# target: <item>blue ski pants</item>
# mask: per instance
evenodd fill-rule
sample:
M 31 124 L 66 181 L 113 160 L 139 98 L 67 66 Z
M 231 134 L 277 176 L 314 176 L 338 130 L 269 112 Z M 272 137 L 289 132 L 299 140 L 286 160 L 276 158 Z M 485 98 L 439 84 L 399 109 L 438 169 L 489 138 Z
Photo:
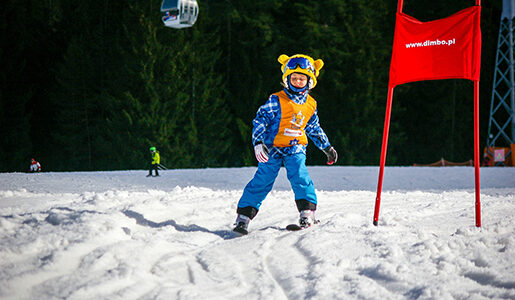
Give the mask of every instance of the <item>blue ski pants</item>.
M 283 163 L 287 172 L 287 177 L 290 182 L 295 195 L 295 200 L 299 200 L 304 199 L 316 205 L 317 199 L 313 182 L 310 177 L 305 162 L 307 156 L 303 153 L 296 153 L 298 154 L 287 155 L 277 158 L 270 156 L 268 162 L 258 164 L 258 168 L 252 180 L 245 187 L 243 194 L 238 203 L 238 207 L 241 208 L 250 206 L 258 210 L 269 192 L 272 190 L 274 182 Z

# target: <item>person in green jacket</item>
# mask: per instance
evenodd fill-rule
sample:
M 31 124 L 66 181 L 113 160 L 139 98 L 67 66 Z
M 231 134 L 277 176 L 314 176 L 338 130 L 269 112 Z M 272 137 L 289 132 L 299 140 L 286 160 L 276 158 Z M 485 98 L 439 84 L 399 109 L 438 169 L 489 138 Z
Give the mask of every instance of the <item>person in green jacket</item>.
M 153 146 L 149 148 L 151 155 L 152 159 L 149 165 L 149 174 L 146 176 L 148 177 L 152 176 L 152 170 L 155 170 L 155 175 L 153 176 L 159 176 L 158 170 L 158 166 L 160 163 L 160 157 L 159 152 L 155 149 L 157 148 Z

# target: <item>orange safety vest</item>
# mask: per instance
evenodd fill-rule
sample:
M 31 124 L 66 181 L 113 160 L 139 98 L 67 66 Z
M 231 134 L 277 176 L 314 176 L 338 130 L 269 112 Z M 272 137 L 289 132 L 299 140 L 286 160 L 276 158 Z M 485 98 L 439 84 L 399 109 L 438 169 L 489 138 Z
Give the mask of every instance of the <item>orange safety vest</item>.
M 298 144 L 307 145 L 308 141 L 305 132 L 305 128 L 307 123 L 315 112 L 316 111 L 317 103 L 315 99 L 308 94 L 305 104 L 298 104 L 288 98 L 288 97 L 284 91 L 281 91 L 272 95 L 278 96 L 281 109 L 281 118 L 277 135 L 275 137 L 273 144 L 276 147 L 289 147 Z

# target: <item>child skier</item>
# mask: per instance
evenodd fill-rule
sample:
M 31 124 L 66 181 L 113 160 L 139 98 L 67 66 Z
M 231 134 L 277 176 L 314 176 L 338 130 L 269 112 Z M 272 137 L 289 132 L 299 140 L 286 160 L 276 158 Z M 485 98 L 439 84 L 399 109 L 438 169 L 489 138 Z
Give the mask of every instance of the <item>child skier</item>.
M 327 164 L 331 165 L 337 161 L 337 153 L 330 143 L 326 135 L 320 126 L 317 114 L 317 102 L 307 93 L 316 86 L 319 72 L 323 65 L 323 61 L 319 59 L 315 61 L 307 55 L 298 54 L 290 57 L 283 54 L 277 59 L 281 65 L 283 90 L 271 95 L 266 103 L 258 109 L 256 117 L 253 121 L 252 141 L 254 146 L 255 156 L 259 163 L 254 177 L 247 185 L 238 203 L 236 224 L 234 231 L 244 234 L 248 233 L 247 229 L 250 221 L 256 216 L 263 201 L 272 188 L 281 166 L 283 163 L 287 171 L 287 176 L 294 192 L 296 205 L 300 214 L 299 223 L 301 228 L 306 228 L 312 225 L 315 219 L 314 213 L 317 207 L 317 200 L 314 185 L 309 175 L 305 164 L 306 156 L 307 136 L 311 139 L 317 147 L 325 153 L 328 159 Z
M 29 172 L 39 172 L 41 171 L 41 167 L 40 163 L 33 158 L 31 158 L 31 166 L 30 164 Z
M 152 159 L 149 164 L 149 174 L 146 176 L 148 177 L 152 176 L 152 170 L 155 170 L 155 175 L 156 177 L 159 176 L 158 170 L 158 166 L 160 163 L 160 157 L 159 153 L 156 149 L 156 147 L 153 147 L 153 146 L 149 148 L 150 154 L 151 152 L 151 157 Z

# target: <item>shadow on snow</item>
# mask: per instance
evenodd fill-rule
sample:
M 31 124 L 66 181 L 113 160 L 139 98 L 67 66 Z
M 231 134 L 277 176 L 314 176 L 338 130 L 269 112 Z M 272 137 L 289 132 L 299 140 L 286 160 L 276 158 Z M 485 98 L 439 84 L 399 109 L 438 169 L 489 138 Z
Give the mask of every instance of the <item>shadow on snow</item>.
M 207 233 L 214 234 L 224 239 L 231 239 L 239 236 L 230 230 L 219 230 L 213 231 L 201 226 L 195 224 L 187 225 L 182 225 L 173 220 L 169 220 L 162 222 L 157 223 L 147 219 L 141 214 L 137 212 L 130 210 L 124 210 L 123 212 L 127 217 L 135 219 L 137 224 L 153 228 L 159 228 L 167 226 L 173 226 L 177 231 L 184 232 L 203 232 Z

